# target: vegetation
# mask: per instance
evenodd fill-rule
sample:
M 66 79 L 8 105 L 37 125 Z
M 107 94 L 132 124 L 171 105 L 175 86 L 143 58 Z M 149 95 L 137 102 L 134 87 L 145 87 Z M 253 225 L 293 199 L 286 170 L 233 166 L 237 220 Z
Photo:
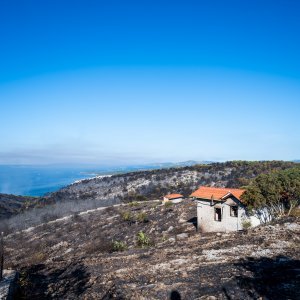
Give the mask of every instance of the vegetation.
M 112 244 L 112 250 L 115 251 L 123 251 L 127 249 L 127 246 L 125 242 L 119 241 L 113 241 Z
M 120 214 L 122 219 L 127 222 L 131 222 L 133 221 L 133 217 L 130 211 L 122 211 Z
M 147 223 L 149 221 L 148 218 L 147 214 L 145 212 L 141 212 L 137 214 L 137 218 L 136 216 L 138 222 L 143 223 Z
M 143 247 L 141 248 L 148 247 L 151 245 L 150 238 L 142 231 L 140 231 L 137 235 L 137 242 L 138 246 Z
M 267 174 L 262 174 L 255 178 L 247 188 L 246 192 L 242 197 L 242 199 L 248 207 L 251 212 L 259 216 L 263 222 L 286 215 L 290 215 L 294 208 L 300 204 L 300 168 L 294 168 L 286 170 L 278 171 Z
M 130 201 L 128 205 L 131 207 L 135 207 L 139 206 L 139 202 L 135 201 L 132 201 L 131 203 Z
M 171 207 L 172 205 L 173 207 L 173 202 L 169 201 L 165 201 L 167 202 L 164 202 L 164 206 L 167 208 Z
M 246 219 L 242 221 L 242 228 L 245 230 L 249 229 L 251 226 L 251 221 L 247 219 Z

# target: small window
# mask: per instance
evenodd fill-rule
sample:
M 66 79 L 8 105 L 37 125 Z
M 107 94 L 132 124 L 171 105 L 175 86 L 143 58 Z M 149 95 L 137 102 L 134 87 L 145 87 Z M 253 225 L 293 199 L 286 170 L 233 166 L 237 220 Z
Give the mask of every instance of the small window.
M 230 216 L 234 217 L 238 217 L 238 206 L 231 206 L 230 209 Z
M 221 208 L 215 208 L 215 221 L 217 221 L 221 222 L 222 217 L 222 213 Z

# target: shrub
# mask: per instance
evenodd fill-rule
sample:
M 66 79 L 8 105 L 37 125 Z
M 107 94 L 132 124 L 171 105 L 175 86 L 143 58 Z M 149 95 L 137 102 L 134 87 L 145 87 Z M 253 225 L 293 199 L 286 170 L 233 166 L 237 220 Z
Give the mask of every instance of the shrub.
M 133 221 L 133 217 L 130 211 L 124 211 L 120 213 L 122 219 L 127 222 L 131 222 Z
M 127 249 L 127 246 L 125 242 L 119 241 L 113 241 L 112 244 L 112 251 L 123 251 Z
M 132 207 L 139 206 L 139 203 L 137 201 L 133 201 L 129 203 L 129 207 L 130 206 Z
M 295 208 L 291 211 L 290 215 L 296 217 L 300 217 L 300 208 Z
M 142 247 L 142 248 L 150 246 L 151 242 L 150 244 L 150 238 L 142 231 L 140 231 L 137 235 L 137 242 L 138 246 Z
M 148 199 L 143 195 L 137 195 L 136 197 L 137 201 L 145 201 Z
M 141 223 L 145 223 L 149 221 L 148 218 L 147 214 L 144 212 L 140 212 L 137 216 L 137 221 Z
M 242 221 L 242 226 L 244 230 L 246 230 L 250 228 L 251 226 L 251 221 L 248 219 L 246 219 Z
M 164 206 L 167 208 L 171 207 L 173 204 L 174 203 L 170 201 L 166 201 L 165 203 L 164 201 Z

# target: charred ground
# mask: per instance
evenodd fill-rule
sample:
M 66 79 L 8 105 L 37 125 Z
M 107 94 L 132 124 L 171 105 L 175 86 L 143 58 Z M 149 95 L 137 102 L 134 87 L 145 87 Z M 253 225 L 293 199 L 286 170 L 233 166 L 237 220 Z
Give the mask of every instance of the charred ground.
M 299 249 L 300 222 L 297 217 L 283 219 L 279 222 L 239 233 L 215 234 L 202 234 L 196 231 L 194 224 L 196 213 L 195 202 L 188 200 L 183 203 L 172 205 L 163 205 L 159 202 L 151 202 L 135 203 L 107 208 L 74 215 L 63 219 L 50 222 L 6 237 L 6 266 L 20 271 L 20 288 L 19 299 L 260 299 L 299 299 L 299 280 L 300 276 Z M 143 232 L 149 240 L 142 242 L 138 237 L 139 232 Z

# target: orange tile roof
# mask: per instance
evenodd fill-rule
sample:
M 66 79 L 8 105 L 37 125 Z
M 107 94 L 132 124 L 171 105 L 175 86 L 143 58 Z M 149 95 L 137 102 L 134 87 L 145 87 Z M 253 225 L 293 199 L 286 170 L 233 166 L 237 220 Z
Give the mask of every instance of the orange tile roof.
M 164 197 L 170 199 L 182 198 L 184 196 L 180 194 L 167 194 L 169 195 L 165 195 Z
M 213 198 L 215 200 L 220 200 L 226 195 L 229 193 L 230 193 L 238 199 L 240 200 L 241 195 L 246 191 L 242 189 L 240 189 L 222 188 L 208 187 L 203 186 L 201 187 L 190 195 L 192 197 L 204 199 L 209 199 L 209 200 Z

